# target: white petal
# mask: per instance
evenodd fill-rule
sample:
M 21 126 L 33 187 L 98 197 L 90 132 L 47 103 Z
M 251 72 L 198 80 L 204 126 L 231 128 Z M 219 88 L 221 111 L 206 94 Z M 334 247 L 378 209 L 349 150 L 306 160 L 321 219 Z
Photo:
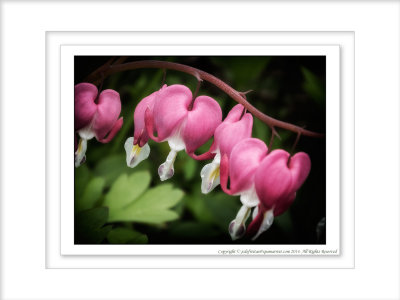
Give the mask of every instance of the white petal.
M 183 123 L 180 128 L 171 136 L 167 139 L 169 145 L 171 149 L 177 152 L 178 152 L 185 149 L 185 144 L 181 136 L 181 130 L 183 127 Z
M 87 148 L 87 140 L 85 139 L 80 139 L 79 142 L 78 147 L 75 153 L 75 167 L 78 167 L 83 164 L 86 160 L 86 155 L 85 155 Z
M 88 140 L 92 139 L 95 135 L 94 131 L 92 130 L 92 126 L 95 118 L 93 118 L 92 122 L 85 127 L 79 130 L 78 132 L 79 136 L 83 139 Z
M 133 168 L 139 164 L 143 160 L 147 159 L 150 153 L 150 148 L 147 142 L 143 147 L 141 147 L 137 144 L 138 145 L 133 145 L 134 141 L 134 137 L 131 137 L 126 140 L 124 146 L 126 153 L 126 162 L 128 167 Z
M 206 194 L 213 190 L 214 188 L 220 184 L 220 166 L 219 157 L 218 159 L 214 158 L 214 159 L 210 164 L 206 164 L 202 169 L 200 174 L 202 181 L 201 188 L 202 194 Z
M 243 205 L 238 212 L 236 218 L 230 223 L 229 228 L 229 232 L 233 241 L 240 238 L 244 236 L 246 231 L 246 227 L 245 223 L 248 218 L 249 217 L 251 208 L 247 207 Z
M 174 163 L 177 153 L 177 151 L 173 150 L 171 150 L 165 162 L 159 166 L 158 171 L 159 176 L 161 181 L 164 181 L 170 178 L 174 175 Z
M 250 208 L 253 207 L 257 206 L 259 203 L 259 201 L 255 188 L 254 184 L 250 189 L 247 190 L 240 193 L 240 199 L 243 205 L 244 205 Z
M 252 219 L 254 220 L 258 214 L 258 209 L 259 211 L 258 206 L 256 206 L 253 211 L 252 215 Z
M 259 237 L 262 233 L 269 229 L 272 224 L 274 219 L 273 210 L 274 209 L 271 209 L 264 213 L 264 216 L 263 221 L 257 233 L 252 239 L 253 241 Z

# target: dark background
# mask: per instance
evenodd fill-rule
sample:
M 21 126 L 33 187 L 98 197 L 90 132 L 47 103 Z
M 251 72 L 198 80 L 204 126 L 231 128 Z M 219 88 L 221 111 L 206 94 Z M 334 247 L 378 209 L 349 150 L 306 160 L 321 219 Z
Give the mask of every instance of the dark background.
M 302 136 L 294 152 L 303 151 L 310 155 L 312 165 L 310 175 L 298 192 L 294 203 L 286 213 L 275 218 L 273 225 L 254 242 L 245 239 L 232 242 L 227 229 L 230 221 L 234 219 L 240 206 L 239 196 L 228 196 L 218 187 L 207 196 L 200 193 L 200 170 L 208 161 L 195 161 L 187 156 L 184 151 L 179 153 L 175 163 L 175 176 L 167 181 L 184 192 L 183 199 L 172 209 L 180 215 L 177 220 L 160 224 L 152 224 L 137 222 L 111 223 L 107 221 L 107 209 L 102 209 L 104 197 L 117 178 L 123 173 L 130 174 L 142 170 L 146 170 L 151 173 L 151 187 L 156 187 L 160 182 L 157 172 L 158 167 L 165 159 L 169 150 L 167 142 L 159 144 L 149 140 L 151 150 L 150 157 L 134 169 L 127 168 L 125 161 L 124 141 L 133 134 L 133 113 L 138 102 L 146 96 L 159 89 L 162 82 L 163 71 L 156 69 L 140 69 L 113 74 L 105 79 L 102 89 L 112 88 L 120 93 L 122 105 L 121 114 L 124 118 L 124 124 L 121 130 L 109 144 L 102 144 L 93 139 L 88 142 L 87 162 L 75 170 L 75 204 L 82 198 L 89 182 L 95 178 L 103 178 L 105 182 L 98 193 L 95 204 L 89 209 L 76 212 L 75 223 L 75 242 L 88 244 L 97 243 L 137 243 L 164 244 L 229 244 L 233 243 L 278 244 L 325 244 L 325 222 L 318 223 L 326 217 L 326 197 L 325 168 L 326 158 L 325 139 Z M 221 79 L 239 91 L 253 90 L 246 96 L 249 102 L 263 112 L 275 118 L 301 126 L 313 131 L 325 133 L 326 110 L 325 99 L 326 60 L 324 56 L 274 56 L 270 57 L 228 56 L 211 57 L 207 56 L 161 57 L 131 57 L 125 62 L 151 59 L 177 62 L 201 69 Z M 75 61 L 75 84 L 80 83 L 92 72 L 107 61 L 111 57 L 89 56 L 76 56 Z M 203 82 L 199 92 L 212 97 L 220 103 L 224 118 L 236 102 L 210 83 Z M 167 70 L 165 84 L 184 84 L 194 91 L 197 80 L 191 75 Z M 277 128 L 281 140 L 275 138 L 272 149 L 281 148 L 290 151 L 297 134 Z M 267 125 L 254 118 L 253 136 L 262 140 L 268 145 L 271 132 Z M 212 142 L 209 142 L 196 152 L 204 153 Z

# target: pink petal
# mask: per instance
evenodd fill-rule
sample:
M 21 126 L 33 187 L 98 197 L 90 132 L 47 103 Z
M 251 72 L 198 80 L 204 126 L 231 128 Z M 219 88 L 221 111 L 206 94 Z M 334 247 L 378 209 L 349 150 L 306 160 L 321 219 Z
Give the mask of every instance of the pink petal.
M 299 152 L 294 155 L 291 159 L 289 164 L 289 168 L 291 172 L 293 180 L 293 188 L 295 191 L 299 189 L 306 179 L 307 178 L 311 168 L 311 161 L 309 157 L 306 153 L 302 152 Z
M 163 141 L 175 133 L 188 113 L 188 106 L 190 105 L 192 98 L 192 93 L 188 87 L 181 85 L 172 85 L 164 89 L 159 93 L 153 109 L 154 127 L 157 133 L 159 141 Z
M 281 199 L 276 205 L 274 209 L 274 216 L 278 216 L 285 212 L 291 205 L 293 202 L 296 196 L 296 193 L 293 193 L 286 196 L 286 197 Z
M 187 153 L 191 153 L 209 140 L 213 135 L 215 130 L 222 120 L 222 111 L 217 101 L 210 97 L 206 96 L 200 96 L 195 99 L 192 110 L 188 112 L 182 135 L 182 137 L 185 143 Z
M 229 160 L 227 154 L 224 154 L 221 159 L 220 166 L 220 184 L 222 189 L 225 193 L 229 195 L 233 195 L 234 193 L 227 187 L 228 183 L 229 171 Z
M 119 118 L 112 128 L 107 137 L 103 139 L 100 139 L 99 142 L 103 143 L 107 143 L 111 141 L 118 132 L 122 126 L 123 124 L 123 117 Z
M 230 187 L 232 193 L 238 193 L 245 190 L 249 189 L 254 183 L 254 176 L 256 171 L 260 164 L 260 163 L 267 154 L 268 149 L 264 142 L 258 139 L 254 138 L 248 138 L 239 142 L 232 150 L 231 155 L 229 159 L 229 165 Z
M 107 133 L 112 129 L 118 118 L 120 114 L 121 110 L 121 105 L 119 93 L 111 89 L 107 89 L 100 93 L 99 98 L 95 120 L 93 125 L 93 129 L 96 135 L 97 140 L 103 140 Z
M 259 204 L 258 207 L 258 213 L 254 219 L 252 220 L 247 228 L 246 233 L 247 236 L 252 237 L 256 235 L 263 221 L 264 215 L 264 214 L 266 211 L 262 204 Z
M 148 109 L 151 116 L 153 115 L 153 110 L 156 99 L 160 91 L 166 87 L 165 84 L 161 89 L 157 91 L 142 99 L 136 107 L 134 113 L 134 144 L 142 144 L 142 146 L 147 143 L 149 136 L 145 127 L 145 117 L 146 109 Z
M 228 114 L 224 120 L 224 124 L 225 122 L 229 122 L 231 123 L 239 121 L 244 109 L 243 105 L 239 104 L 237 104 L 230 110 Z
M 232 150 L 235 145 L 242 140 L 251 137 L 252 132 L 253 118 L 251 114 L 247 113 L 240 120 L 233 122 L 226 122 L 226 120 L 217 128 L 215 132 L 214 137 L 218 145 L 221 155 L 226 153 L 229 159 Z
M 75 109 L 74 107 L 75 113 L 75 129 L 76 131 L 90 124 L 96 112 L 97 106 L 95 102 L 94 102 L 97 96 L 98 92 L 96 86 L 90 83 L 80 83 L 75 86 L 75 94 L 74 99 Z
M 291 173 L 287 166 L 289 155 L 286 151 L 278 149 L 273 151 L 268 155 L 264 159 L 257 170 L 255 176 L 255 185 L 257 194 L 261 202 L 267 210 L 275 207 L 280 201 L 285 201 L 288 196 L 293 193 L 292 186 L 292 178 Z

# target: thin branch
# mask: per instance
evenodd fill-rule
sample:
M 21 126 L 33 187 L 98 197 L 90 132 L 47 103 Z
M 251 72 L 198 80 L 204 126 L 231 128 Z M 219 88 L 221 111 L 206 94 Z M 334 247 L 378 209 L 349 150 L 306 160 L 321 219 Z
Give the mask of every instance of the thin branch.
M 115 73 L 125 71 L 146 68 L 157 68 L 174 70 L 189 74 L 197 78 L 208 82 L 214 85 L 231 97 L 232 99 L 241 104 L 252 114 L 270 127 L 273 128 L 277 127 L 301 134 L 305 136 L 320 138 L 324 137 L 324 134 L 313 132 L 292 124 L 275 119 L 263 113 L 244 99 L 240 92 L 237 91 L 227 84 L 218 78 L 206 72 L 189 66 L 177 63 L 163 61 L 149 60 L 145 60 L 143 61 L 138 61 L 112 65 L 107 64 L 101 67 L 89 75 L 86 81 L 98 84 L 101 79 L 99 73 L 103 71 L 105 77 Z

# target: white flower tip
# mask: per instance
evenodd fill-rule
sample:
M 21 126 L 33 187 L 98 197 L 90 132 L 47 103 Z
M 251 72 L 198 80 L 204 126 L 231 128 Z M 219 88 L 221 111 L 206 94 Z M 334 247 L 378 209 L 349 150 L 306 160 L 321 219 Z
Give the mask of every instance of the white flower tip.
M 174 163 L 177 153 L 177 151 L 173 150 L 171 150 L 165 162 L 159 166 L 158 171 L 159 176 L 161 181 L 164 181 L 170 178 L 174 175 Z
M 164 181 L 170 179 L 174 174 L 174 169 L 173 165 L 168 166 L 167 163 L 164 163 L 160 165 L 158 169 L 158 173 L 161 181 Z
M 250 214 L 251 208 L 247 207 L 243 205 L 239 210 L 237 214 L 235 219 L 231 222 L 228 228 L 228 230 L 233 241 L 234 240 L 241 238 L 245 235 L 246 231 L 246 227 L 245 224 Z
M 274 217 L 273 213 L 273 209 L 271 209 L 264 213 L 264 216 L 263 221 L 257 233 L 252 239 L 253 241 L 257 239 L 262 233 L 268 230 L 273 223 Z
M 79 142 L 77 149 L 75 153 L 75 166 L 76 168 L 82 165 L 86 160 L 86 155 L 85 155 L 87 148 L 87 140 L 85 139 L 80 139 Z
M 85 163 L 86 159 L 86 155 L 82 156 L 84 157 L 78 157 L 76 154 L 75 157 L 75 167 L 77 168 L 83 164 Z
M 245 224 L 239 223 L 239 224 L 234 220 L 230 223 L 229 228 L 229 233 L 233 241 L 241 238 L 245 235 L 246 229 L 244 225 Z
M 202 169 L 200 173 L 200 175 L 202 179 L 201 190 L 203 194 L 207 194 L 220 184 L 220 164 L 213 161 L 212 163 L 205 165 Z
M 142 147 L 141 148 L 138 144 L 134 146 L 134 139 L 135 138 L 131 137 L 126 140 L 124 146 L 126 153 L 126 162 L 128 167 L 133 168 L 137 166 L 140 162 L 148 158 L 148 157 L 150 153 L 150 148 L 148 144 L 147 143 Z

